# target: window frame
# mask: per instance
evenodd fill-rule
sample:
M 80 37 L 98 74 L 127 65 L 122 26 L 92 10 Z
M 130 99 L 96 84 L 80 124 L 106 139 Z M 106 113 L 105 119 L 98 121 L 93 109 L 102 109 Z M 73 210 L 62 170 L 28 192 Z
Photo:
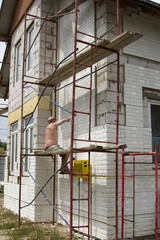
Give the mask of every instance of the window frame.
M 24 152 L 25 154 L 29 154 L 33 152 L 33 136 L 34 122 L 33 115 L 28 125 L 27 124 L 29 119 L 30 119 L 31 115 L 29 115 L 25 117 L 24 122 L 24 129 L 25 127 L 24 136 Z M 23 173 L 25 174 L 27 173 L 27 169 L 31 168 L 30 167 L 29 158 L 29 156 L 25 156 L 24 159 L 25 166 L 23 166 Z M 27 128 L 26 126 L 27 125 Z
M 20 80 L 21 74 L 21 59 L 22 49 L 21 40 L 19 40 L 17 44 L 15 46 L 15 83 L 16 83 Z
M 10 162 L 10 172 L 13 173 L 15 169 L 14 168 L 15 164 L 17 161 L 18 144 L 18 122 L 16 122 L 12 124 L 11 127 L 11 153 L 10 157 L 11 155 Z M 16 129 L 15 130 L 13 129 L 16 125 Z
M 34 40 L 34 23 L 33 21 L 32 23 L 27 30 L 27 62 L 26 60 L 27 66 L 27 72 L 31 70 L 33 67 L 33 61 L 34 63 L 33 58 L 34 54 L 33 53 L 33 46 L 31 47 L 32 44 Z M 31 35 L 32 33 L 33 35 Z

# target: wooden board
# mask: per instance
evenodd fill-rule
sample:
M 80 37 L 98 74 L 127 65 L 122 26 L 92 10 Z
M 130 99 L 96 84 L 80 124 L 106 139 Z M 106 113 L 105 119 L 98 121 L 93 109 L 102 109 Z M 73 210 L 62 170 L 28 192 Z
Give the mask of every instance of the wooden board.
M 110 41 L 108 40 L 103 40 L 97 43 L 93 48 L 93 64 L 94 64 L 114 53 L 113 52 L 109 50 L 111 49 L 117 51 L 141 38 L 142 34 L 130 32 L 131 31 L 126 31 Z M 72 76 L 73 74 L 73 66 L 74 58 L 72 57 L 62 65 L 59 67 L 50 83 L 51 84 L 55 85 L 68 78 Z M 79 63 L 89 65 L 91 64 L 91 47 L 89 46 L 88 48 L 81 52 L 77 54 L 76 62 Z M 77 73 L 87 68 L 86 67 L 86 66 L 77 64 L 76 71 Z M 49 76 L 45 78 L 40 81 L 42 83 L 47 83 L 51 76 L 50 74 Z M 104 47 L 102 48 L 97 48 L 99 47 Z
M 104 147 L 95 145 L 91 145 L 88 147 L 87 147 L 76 149 L 73 150 L 73 153 L 88 152 L 107 152 L 113 150 L 126 148 L 128 146 L 125 144 L 122 144 L 118 145 L 108 145 Z M 59 150 L 55 150 L 47 152 L 46 152 L 42 150 L 37 150 L 36 152 L 36 149 L 33 153 L 38 156 L 38 155 L 41 156 L 45 155 L 46 156 L 63 155 L 68 154 L 66 153 L 70 153 L 70 149 L 65 150 L 63 149 L 57 149 Z

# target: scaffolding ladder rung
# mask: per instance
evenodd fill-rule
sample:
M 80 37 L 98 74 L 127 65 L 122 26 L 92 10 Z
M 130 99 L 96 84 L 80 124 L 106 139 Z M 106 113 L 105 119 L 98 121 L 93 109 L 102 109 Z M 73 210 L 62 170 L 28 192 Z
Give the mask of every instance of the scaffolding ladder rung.
M 124 221 L 132 222 L 133 224 L 133 220 L 128 219 L 124 219 Z
M 79 113 L 89 115 L 92 113 L 86 112 L 85 112 L 74 110 L 74 113 Z
M 78 85 L 75 85 L 75 87 L 79 88 L 83 88 L 89 90 L 91 90 L 91 88 Z
M 90 226 L 86 225 L 82 225 L 84 226 L 73 226 L 73 228 L 88 228 Z
M 123 198 L 134 199 L 134 197 L 127 196 L 123 196 L 125 197 Z

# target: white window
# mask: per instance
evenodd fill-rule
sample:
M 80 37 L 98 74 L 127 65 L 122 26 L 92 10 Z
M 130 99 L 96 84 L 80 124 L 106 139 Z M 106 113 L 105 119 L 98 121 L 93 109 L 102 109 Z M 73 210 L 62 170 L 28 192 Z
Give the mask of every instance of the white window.
M 11 125 L 11 156 L 10 167 L 10 171 L 13 172 L 14 170 L 15 161 L 16 163 L 17 161 L 17 149 L 18 143 L 17 145 L 18 139 L 18 124 L 17 122 Z
M 27 33 L 27 54 L 28 52 L 27 61 L 27 71 L 29 71 L 33 66 L 33 46 L 32 46 L 34 38 L 34 25 L 32 24 L 28 30 Z
M 15 70 L 15 82 L 18 82 L 20 79 L 21 63 L 21 40 L 16 46 L 16 55 Z
M 32 116 L 27 116 L 25 119 L 25 124 L 24 128 L 25 126 L 24 137 L 24 144 L 25 154 L 33 153 L 32 152 L 33 144 L 33 115 L 31 119 L 29 118 Z M 29 156 L 25 156 L 24 161 L 25 163 L 24 172 L 28 171 L 26 170 L 29 169 Z

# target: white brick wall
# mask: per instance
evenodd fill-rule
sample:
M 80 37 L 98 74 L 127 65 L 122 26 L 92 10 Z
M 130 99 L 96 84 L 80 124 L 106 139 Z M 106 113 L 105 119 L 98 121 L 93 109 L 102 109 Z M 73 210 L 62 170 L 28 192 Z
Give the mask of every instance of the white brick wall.
M 127 30 L 140 33 L 144 36 L 139 40 L 124 48 L 124 53 L 148 59 L 154 60 L 159 62 L 159 58 L 160 52 L 159 46 L 160 36 L 158 30 L 160 28 L 160 24 L 156 17 L 152 17 L 142 13 L 140 15 L 134 14 L 130 16 L 123 15 L 123 23 L 124 31 Z
M 143 122 L 143 110 L 142 87 L 160 89 L 160 73 L 156 64 L 150 60 L 148 61 L 125 55 L 121 55 L 120 78 L 120 116 L 119 143 L 126 143 L 128 147 L 127 150 L 147 151 L 151 151 L 151 128 L 144 127 Z M 115 154 L 91 153 L 91 160 L 93 177 L 92 178 L 92 223 L 92 235 L 101 239 L 110 240 L 115 239 L 115 228 L 107 224 L 115 224 Z M 95 127 L 95 99 L 94 77 L 93 75 L 91 138 L 96 140 L 107 141 L 115 141 L 116 131 L 115 123 L 116 97 L 116 65 L 112 65 L 99 72 L 98 79 L 98 87 L 97 91 L 98 95 L 97 103 L 99 104 L 98 113 L 99 126 Z M 136 235 L 154 234 L 154 176 L 149 177 L 139 176 L 136 180 Z M 74 27 L 73 16 L 68 15 L 59 20 L 59 61 L 73 50 L 73 45 Z M 69 176 L 63 176 L 58 174 L 56 177 L 57 182 L 56 187 L 56 205 L 63 217 L 69 222 L 70 202 L 70 181 Z M 115 24 L 116 4 L 112 1 L 103 1 L 97 4 L 97 36 L 103 34 L 107 28 Z M 47 157 L 31 157 L 30 162 L 30 170 L 37 183 L 42 187 L 53 172 L 53 161 Z M 30 207 L 22 209 L 22 215 L 34 221 L 50 221 L 52 218 L 52 209 L 41 194 Z M 18 213 L 18 203 L 19 191 L 18 180 L 19 170 L 7 181 L 8 170 L 6 165 L 5 174 L 5 206 Z M 79 7 L 79 14 L 78 30 L 94 36 L 94 20 L 93 1 L 89 0 Z M 39 148 L 44 148 L 44 134 L 47 123 L 47 119 L 52 112 L 45 110 L 37 110 L 34 116 L 35 121 L 34 136 L 34 147 Z M 37 39 L 35 46 L 35 68 L 32 73 L 37 76 L 44 77 L 44 27 L 42 33 Z M 32 200 L 38 191 L 31 179 L 28 177 L 22 177 L 22 206 Z M 20 106 L 20 85 L 13 87 L 14 76 L 14 62 L 11 65 L 11 82 L 9 104 L 9 112 L 11 112 Z M 75 118 L 75 133 L 74 137 L 88 139 L 88 116 L 78 114 Z M 72 84 L 57 91 L 57 102 L 71 112 L 72 106 Z M 59 142 L 62 147 L 66 148 L 70 148 L 70 143 L 71 123 L 66 123 L 59 127 Z M 88 107 L 87 103 L 89 95 L 87 90 L 80 89 L 76 93 L 76 99 L 75 106 L 76 110 L 84 111 L 88 111 Z M 48 1 L 40 1 L 36 0 L 30 11 L 30 13 L 39 15 L 41 10 L 43 17 L 46 13 L 48 8 Z M 12 41 L 11 60 L 14 61 L 14 46 L 20 35 L 23 43 L 23 29 L 24 23 L 22 22 L 13 35 Z M 143 175 L 153 175 L 154 171 L 151 165 L 143 164 L 136 166 L 136 174 Z M 121 154 L 119 154 L 119 238 L 121 227 Z M 82 203 L 80 213 L 82 217 L 80 219 L 80 224 L 86 224 L 87 218 L 87 210 L 86 203 Z M 132 217 L 132 209 L 131 200 L 125 200 L 125 213 L 128 217 Z M 87 191 L 87 182 L 84 178 L 80 184 L 80 192 L 82 197 L 86 197 Z M 51 181 L 44 190 L 48 198 L 52 202 L 53 187 Z M 132 195 L 132 181 L 130 179 L 125 182 L 125 194 Z M 125 226 L 125 237 L 132 237 L 132 226 L 128 222 Z M 61 109 L 57 108 L 57 114 L 58 120 L 71 115 Z M 30 89 L 25 89 L 25 101 L 36 95 L 34 91 Z M 75 158 L 79 160 L 88 159 L 87 153 L 80 154 L 75 154 Z M 74 194 L 77 198 L 79 186 L 77 179 L 74 179 Z M 120 16 L 122 21 L 122 14 L 130 15 L 132 9 L 121 9 Z M 152 162 L 151 157 L 138 157 L 136 161 Z M 89 82 L 88 77 L 77 83 L 87 87 Z M 113 56 L 100 62 L 99 67 L 110 61 L 116 58 Z M 132 173 L 132 165 L 125 165 L 125 170 L 128 175 Z M 60 1 L 60 6 L 56 6 L 57 10 L 63 7 L 71 1 Z M 145 19 L 147 15 L 133 15 L 133 18 L 138 20 Z M 57 86 L 60 87 L 72 82 L 72 77 Z M 116 33 L 115 29 L 104 38 L 111 39 Z M 88 146 L 86 143 L 76 142 L 75 147 Z M 87 70 L 79 73 L 77 78 L 89 73 Z M 59 156 L 57 158 L 57 170 L 61 165 L 61 160 Z M 78 207 L 76 202 L 74 205 L 74 213 L 78 215 Z M 36 31 L 38 31 L 40 23 L 37 19 L 35 22 Z M 78 220 L 78 216 L 74 215 L 74 224 L 77 225 Z M 48 36 L 47 45 L 54 44 Z M 82 37 L 83 40 L 93 41 L 89 37 Z M 57 222 L 65 223 L 57 215 Z M 52 69 L 46 68 L 46 74 L 50 73 Z M 48 53 L 48 61 L 52 60 L 52 56 Z M 50 90 L 46 90 L 48 95 L 52 94 Z M 123 64 L 125 64 L 125 70 L 123 73 Z M 148 20 L 155 22 L 152 17 Z M 48 29 L 51 30 L 52 26 L 49 25 Z M 52 8 L 50 14 L 54 13 Z M 82 45 L 77 45 L 81 49 Z M 86 232 L 86 228 L 81 230 Z

